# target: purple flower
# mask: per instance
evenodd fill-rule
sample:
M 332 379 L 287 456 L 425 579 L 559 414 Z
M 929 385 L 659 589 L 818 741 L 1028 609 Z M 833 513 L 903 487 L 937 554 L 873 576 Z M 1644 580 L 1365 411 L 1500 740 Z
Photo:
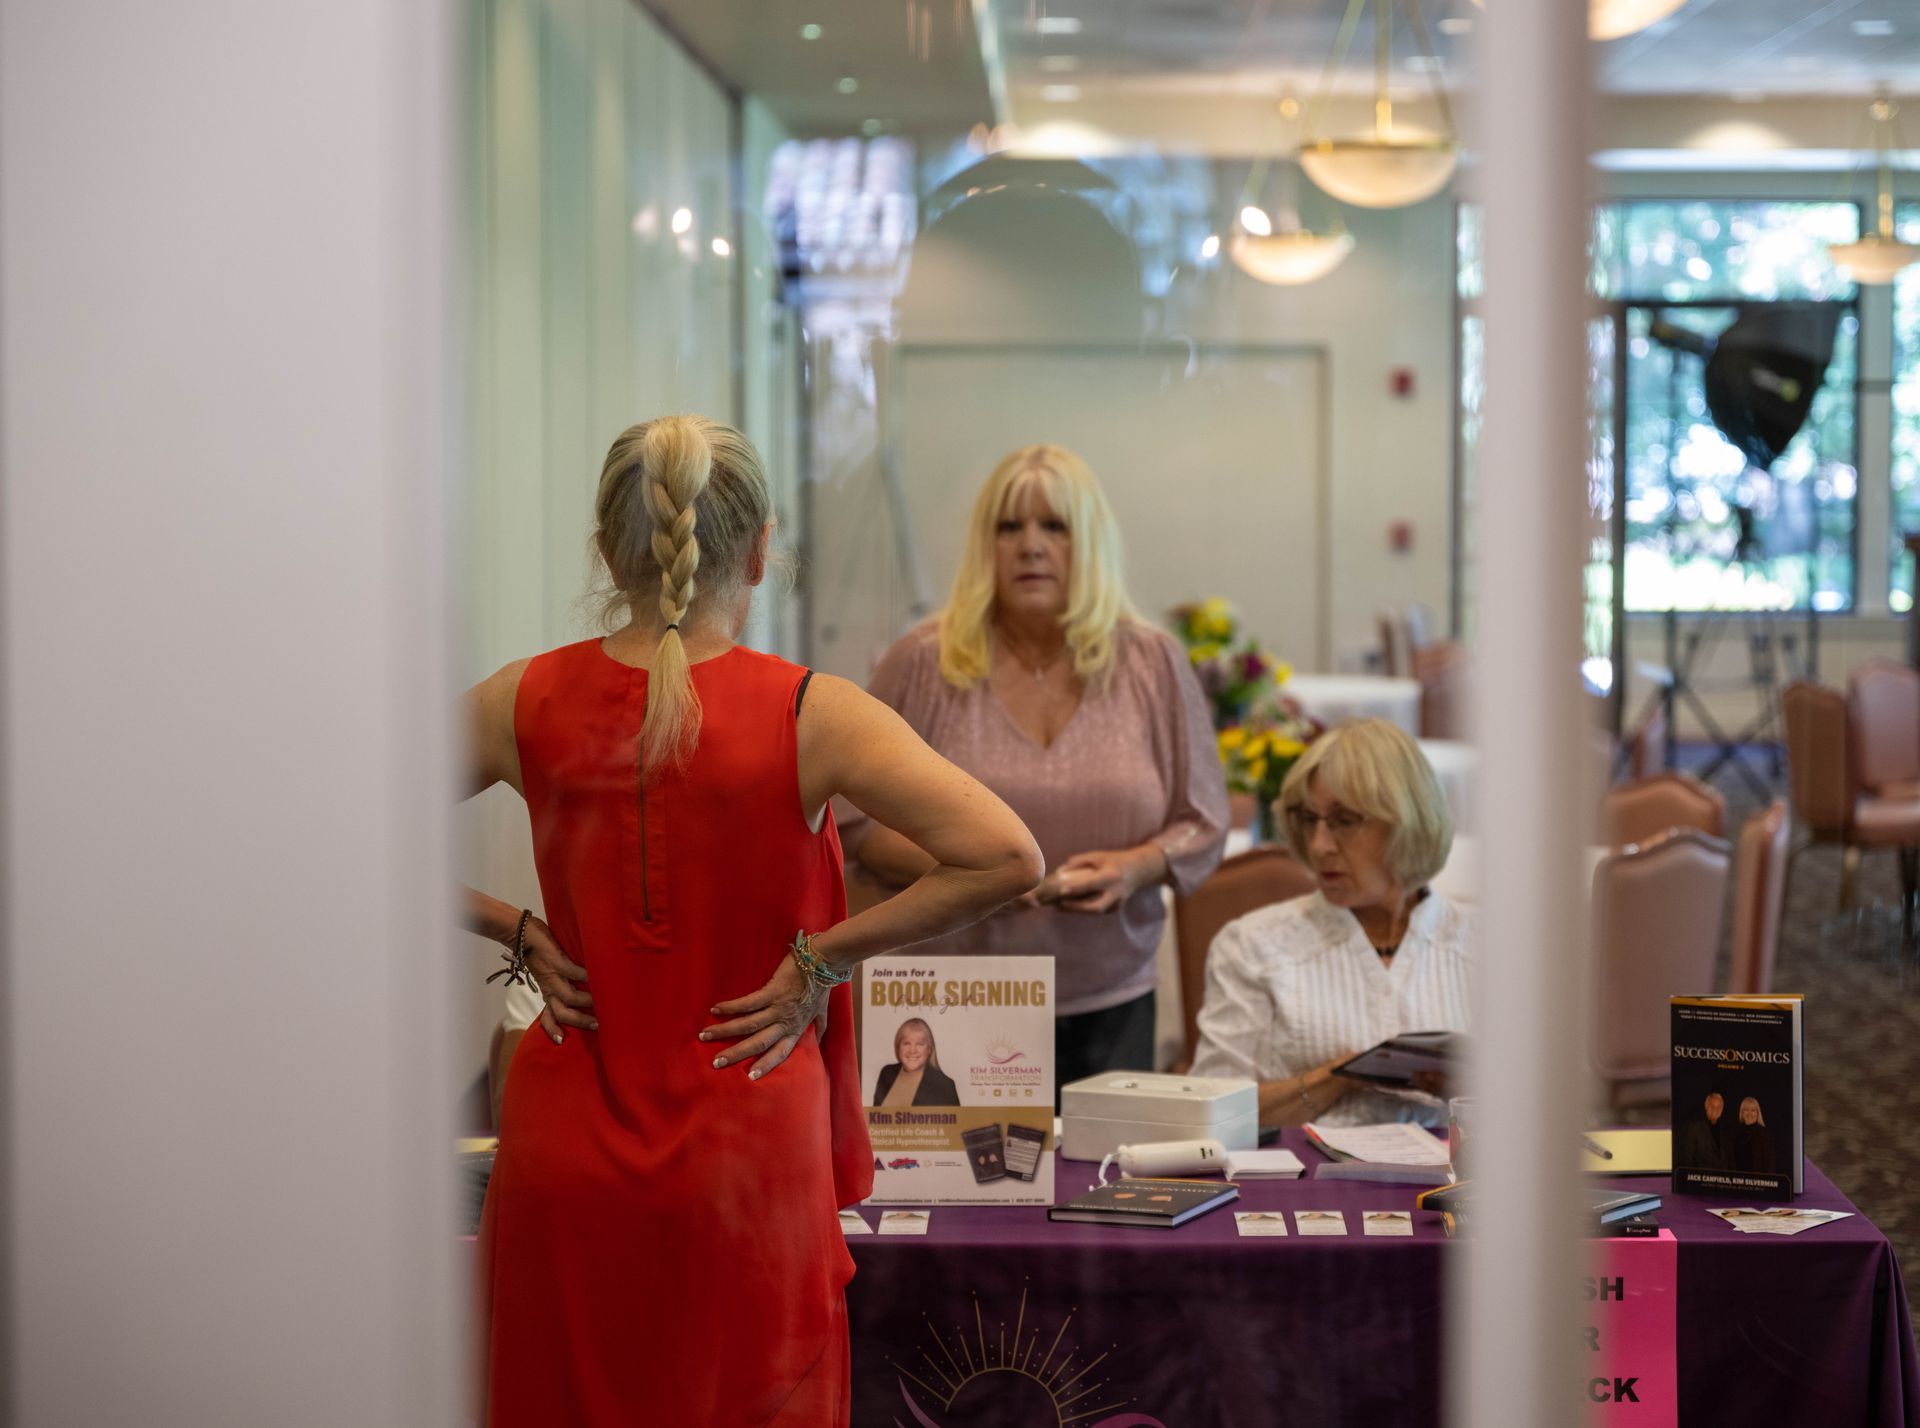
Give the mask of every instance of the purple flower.
M 1258 651 L 1250 649 L 1240 655 L 1239 660 L 1240 680 L 1245 683 L 1256 682 L 1269 672 L 1270 666 Z

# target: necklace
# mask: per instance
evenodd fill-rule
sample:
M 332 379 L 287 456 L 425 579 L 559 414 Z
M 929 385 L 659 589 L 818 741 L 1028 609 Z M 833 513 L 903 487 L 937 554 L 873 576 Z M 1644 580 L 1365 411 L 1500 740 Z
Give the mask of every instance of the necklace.
M 1001 638 L 1002 646 L 1015 663 L 1032 675 L 1037 683 L 1044 683 L 1046 675 L 1060 662 L 1066 652 L 1064 647 L 1043 664 L 1035 667 L 1016 650 L 1012 642 L 1002 633 Z

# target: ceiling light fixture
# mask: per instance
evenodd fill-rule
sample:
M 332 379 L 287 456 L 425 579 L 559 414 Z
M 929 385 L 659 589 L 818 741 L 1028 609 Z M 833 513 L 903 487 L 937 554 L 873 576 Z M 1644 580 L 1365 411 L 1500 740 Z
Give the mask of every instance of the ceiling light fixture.
M 1454 37 L 1465 35 L 1473 30 L 1473 20 L 1468 17 L 1447 17 L 1438 21 L 1435 26 L 1439 32 Z
M 1262 146 L 1261 156 L 1250 171 L 1227 248 L 1236 266 L 1247 275 L 1267 284 L 1289 286 L 1315 281 L 1337 267 L 1354 247 L 1354 239 L 1338 223 L 1323 233 L 1310 230 L 1302 223 L 1297 206 L 1298 166 L 1283 161 L 1273 214 L 1257 205 L 1275 154 L 1288 147 L 1277 143 Z M 1284 120 L 1299 114 L 1299 106 L 1288 94 L 1275 106 L 1274 113 Z M 1212 253 L 1203 246 L 1203 258 L 1218 252 L 1218 237 L 1209 237 Z
M 1852 33 L 1860 37 L 1887 37 L 1895 34 L 1895 27 L 1892 21 L 1884 19 L 1864 19 L 1851 22 Z
M 818 41 L 824 33 L 822 26 L 816 23 L 806 23 L 799 28 L 799 37 L 804 41 Z
M 1589 0 L 1589 37 L 1597 41 L 1611 41 L 1639 32 L 1666 18 L 1682 7 L 1686 0 Z
M 1878 156 L 1877 194 L 1878 230 L 1851 244 L 1829 244 L 1829 256 L 1857 283 L 1865 285 L 1890 284 L 1901 270 L 1920 260 L 1920 245 L 1901 242 L 1895 236 L 1893 218 L 1892 155 L 1895 146 L 1894 121 L 1899 110 L 1884 89 L 1868 108 L 1874 127 L 1874 143 Z
M 731 256 L 732 250 L 730 242 L 725 237 L 716 237 L 711 240 L 711 250 L 715 256 L 725 258 Z
M 1350 0 L 1307 118 L 1307 137 L 1299 149 L 1300 167 L 1318 187 L 1343 202 L 1367 208 L 1396 208 L 1416 203 L 1442 190 L 1453 175 L 1459 157 L 1450 107 L 1436 73 L 1430 69 L 1428 77 L 1443 128 L 1441 134 L 1394 122 L 1390 91 L 1392 7 L 1400 0 L 1374 0 L 1375 62 L 1373 133 L 1335 138 L 1319 136 L 1319 121 L 1334 75 L 1343 62 L 1367 0 Z M 1433 49 L 1416 0 L 1403 0 L 1422 55 L 1434 61 Z
M 1041 57 L 1038 62 L 1038 68 L 1044 72 L 1057 73 L 1078 71 L 1082 62 L 1078 55 L 1050 54 Z
M 1081 90 L 1078 85 L 1066 84 L 1050 84 L 1042 87 L 1040 92 L 1043 99 L 1049 102 L 1062 103 L 1077 101 L 1081 96 Z
M 676 235 L 683 235 L 691 229 L 693 222 L 693 215 L 690 208 L 682 206 L 676 209 L 672 215 L 670 222 L 671 231 Z
M 1202 260 L 1211 260 L 1217 257 L 1220 249 L 1220 239 L 1218 234 L 1209 234 L 1203 241 L 1200 247 L 1199 254 Z
M 1062 36 L 1069 36 L 1081 33 L 1083 26 L 1081 19 L 1069 16 L 1042 16 L 1035 23 L 1035 31 L 1041 35 Z
M 844 95 L 851 95 L 857 92 L 859 88 L 859 82 L 857 78 L 850 76 L 844 76 L 837 81 L 835 87 L 838 93 Z

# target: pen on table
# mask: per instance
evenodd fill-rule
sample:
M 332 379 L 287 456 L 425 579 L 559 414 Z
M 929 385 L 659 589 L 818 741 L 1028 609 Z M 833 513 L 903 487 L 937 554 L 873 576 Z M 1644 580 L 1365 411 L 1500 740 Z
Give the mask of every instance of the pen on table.
M 1610 1160 L 1614 1158 L 1613 1152 L 1589 1137 L 1583 1134 L 1580 1139 L 1587 1150 L 1600 1158 Z

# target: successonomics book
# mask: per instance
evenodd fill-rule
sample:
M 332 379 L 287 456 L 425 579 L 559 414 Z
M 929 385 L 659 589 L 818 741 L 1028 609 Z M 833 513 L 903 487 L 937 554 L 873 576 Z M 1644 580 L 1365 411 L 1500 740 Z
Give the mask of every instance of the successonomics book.
M 1766 1198 L 1788 1198 L 1804 1190 L 1802 997 L 1796 995 L 1677 997 L 1671 998 L 1673 1190 L 1693 1194 L 1746 1194 Z

